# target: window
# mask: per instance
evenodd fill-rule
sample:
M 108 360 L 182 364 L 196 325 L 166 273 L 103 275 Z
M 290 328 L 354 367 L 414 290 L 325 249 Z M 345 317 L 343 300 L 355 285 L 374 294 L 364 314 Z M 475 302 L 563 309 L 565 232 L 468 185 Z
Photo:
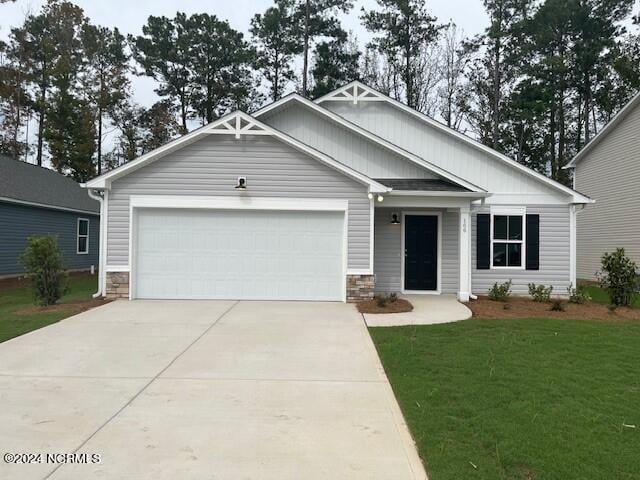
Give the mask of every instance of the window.
M 82 218 L 78 218 L 77 225 L 77 254 L 89 254 L 89 220 Z
M 505 211 L 504 212 L 496 211 L 492 216 L 492 239 L 491 246 L 492 252 L 491 256 L 492 264 L 492 268 L 502 268 L 506 267 L 517 268 L 524 268 L 523 260 L 525 243 L 524 242 L 525 234 L 524 213 L 511 212 Z

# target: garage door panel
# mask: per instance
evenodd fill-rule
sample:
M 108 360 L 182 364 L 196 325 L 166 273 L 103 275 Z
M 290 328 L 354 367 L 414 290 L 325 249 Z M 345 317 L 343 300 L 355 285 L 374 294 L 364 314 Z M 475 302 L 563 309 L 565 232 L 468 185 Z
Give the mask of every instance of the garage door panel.
M 343 300 L 344 256 L 344 212 L 309 212 L 143 209 L 138 211 L 135 241 L 134 294 L 139 298 L 202 298 Z

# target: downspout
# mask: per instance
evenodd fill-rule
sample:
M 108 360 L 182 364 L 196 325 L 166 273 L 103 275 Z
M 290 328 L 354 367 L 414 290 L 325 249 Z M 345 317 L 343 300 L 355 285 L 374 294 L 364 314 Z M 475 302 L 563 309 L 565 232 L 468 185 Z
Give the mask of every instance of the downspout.
M 105 208 L 104 197 L 96 191 L 89 189 L 86 191 L 90 197 L 100 203 L 100 221 L 99 244 L 98 278 L 98 291 L 92 295 L 93 298 L 97 298 L 103 296 L 103 286 L 104 264 L 104 250 L 105 244 L 104 239 L 105 231 L 104 227 L 105 217 L 104 212 Z

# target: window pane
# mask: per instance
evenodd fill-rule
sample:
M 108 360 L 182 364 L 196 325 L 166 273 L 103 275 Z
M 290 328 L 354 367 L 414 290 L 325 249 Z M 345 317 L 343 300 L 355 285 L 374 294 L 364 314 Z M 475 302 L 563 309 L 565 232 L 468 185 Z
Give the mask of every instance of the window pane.
M 508 246 L 508 266 L 522 266 L 521 249 L 521 243 L 509 243 Z
M 78 240 L 78 252 L 85 253 L 89 250 L 87 250 L 88 241 L 87 237 L 79 237 Z
M 508 230 L 509 240 L 522 240 L 522 216 L 509 216 L 509 226 Z
M 494 243 L 493 248 L 493 265 L 498 267 L 503 266 L 507 266 L 507 244 L 501 243 Z
M 500 216 L 496 215 L 494 218 L 494 239 L 507 240 L 507 216 Z
M 79 235 L 88 235 L 88 221 L 84 220 L 80 220 L 79 222 L 78 231 Z

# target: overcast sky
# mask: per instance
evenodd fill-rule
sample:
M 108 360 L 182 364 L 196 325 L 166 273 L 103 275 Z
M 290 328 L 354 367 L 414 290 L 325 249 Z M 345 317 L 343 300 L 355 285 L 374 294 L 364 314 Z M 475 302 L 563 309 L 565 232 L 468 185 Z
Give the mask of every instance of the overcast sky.
M 173 17 L 177 10 L 190 14 L 197 13 L 215 14 L 220 18 L 228 20 L 232 27 L 244 32 L 247 36 L 251 18 L 255 13 L 262 12 L 273 4 L 272 0 L 108 0 L 78 0 L 73 2 L 82 7 L 93 23 L 110 27 L 117 27 L 125 34 L 140 34 L 142 26 L 149 15 Z M 474 35 L 481 32 L 486 26 L 487 20 L 481 0 L 427 0 L 428 10 L 443 23 L 453 20 L 467 35 Z M 6 38 L 11 27 L 21 25 L 27 12 L 38 12 L 44 1 L 36 0 L 18 0 L 14 3 L 0 5 L 0 38 Z M 353 11 L 343 18 L 344 29 L 353 31 L 362 46 L 371 36 L 362 28 L 358 17 L 362 8 L 371 9 L 377 6 L 376 0 L 356 0 Z M 134 101 L 149 107 L 157 98 L 153 92 L 154 84 L 149 78 L 135 78 L 133 84 Z

